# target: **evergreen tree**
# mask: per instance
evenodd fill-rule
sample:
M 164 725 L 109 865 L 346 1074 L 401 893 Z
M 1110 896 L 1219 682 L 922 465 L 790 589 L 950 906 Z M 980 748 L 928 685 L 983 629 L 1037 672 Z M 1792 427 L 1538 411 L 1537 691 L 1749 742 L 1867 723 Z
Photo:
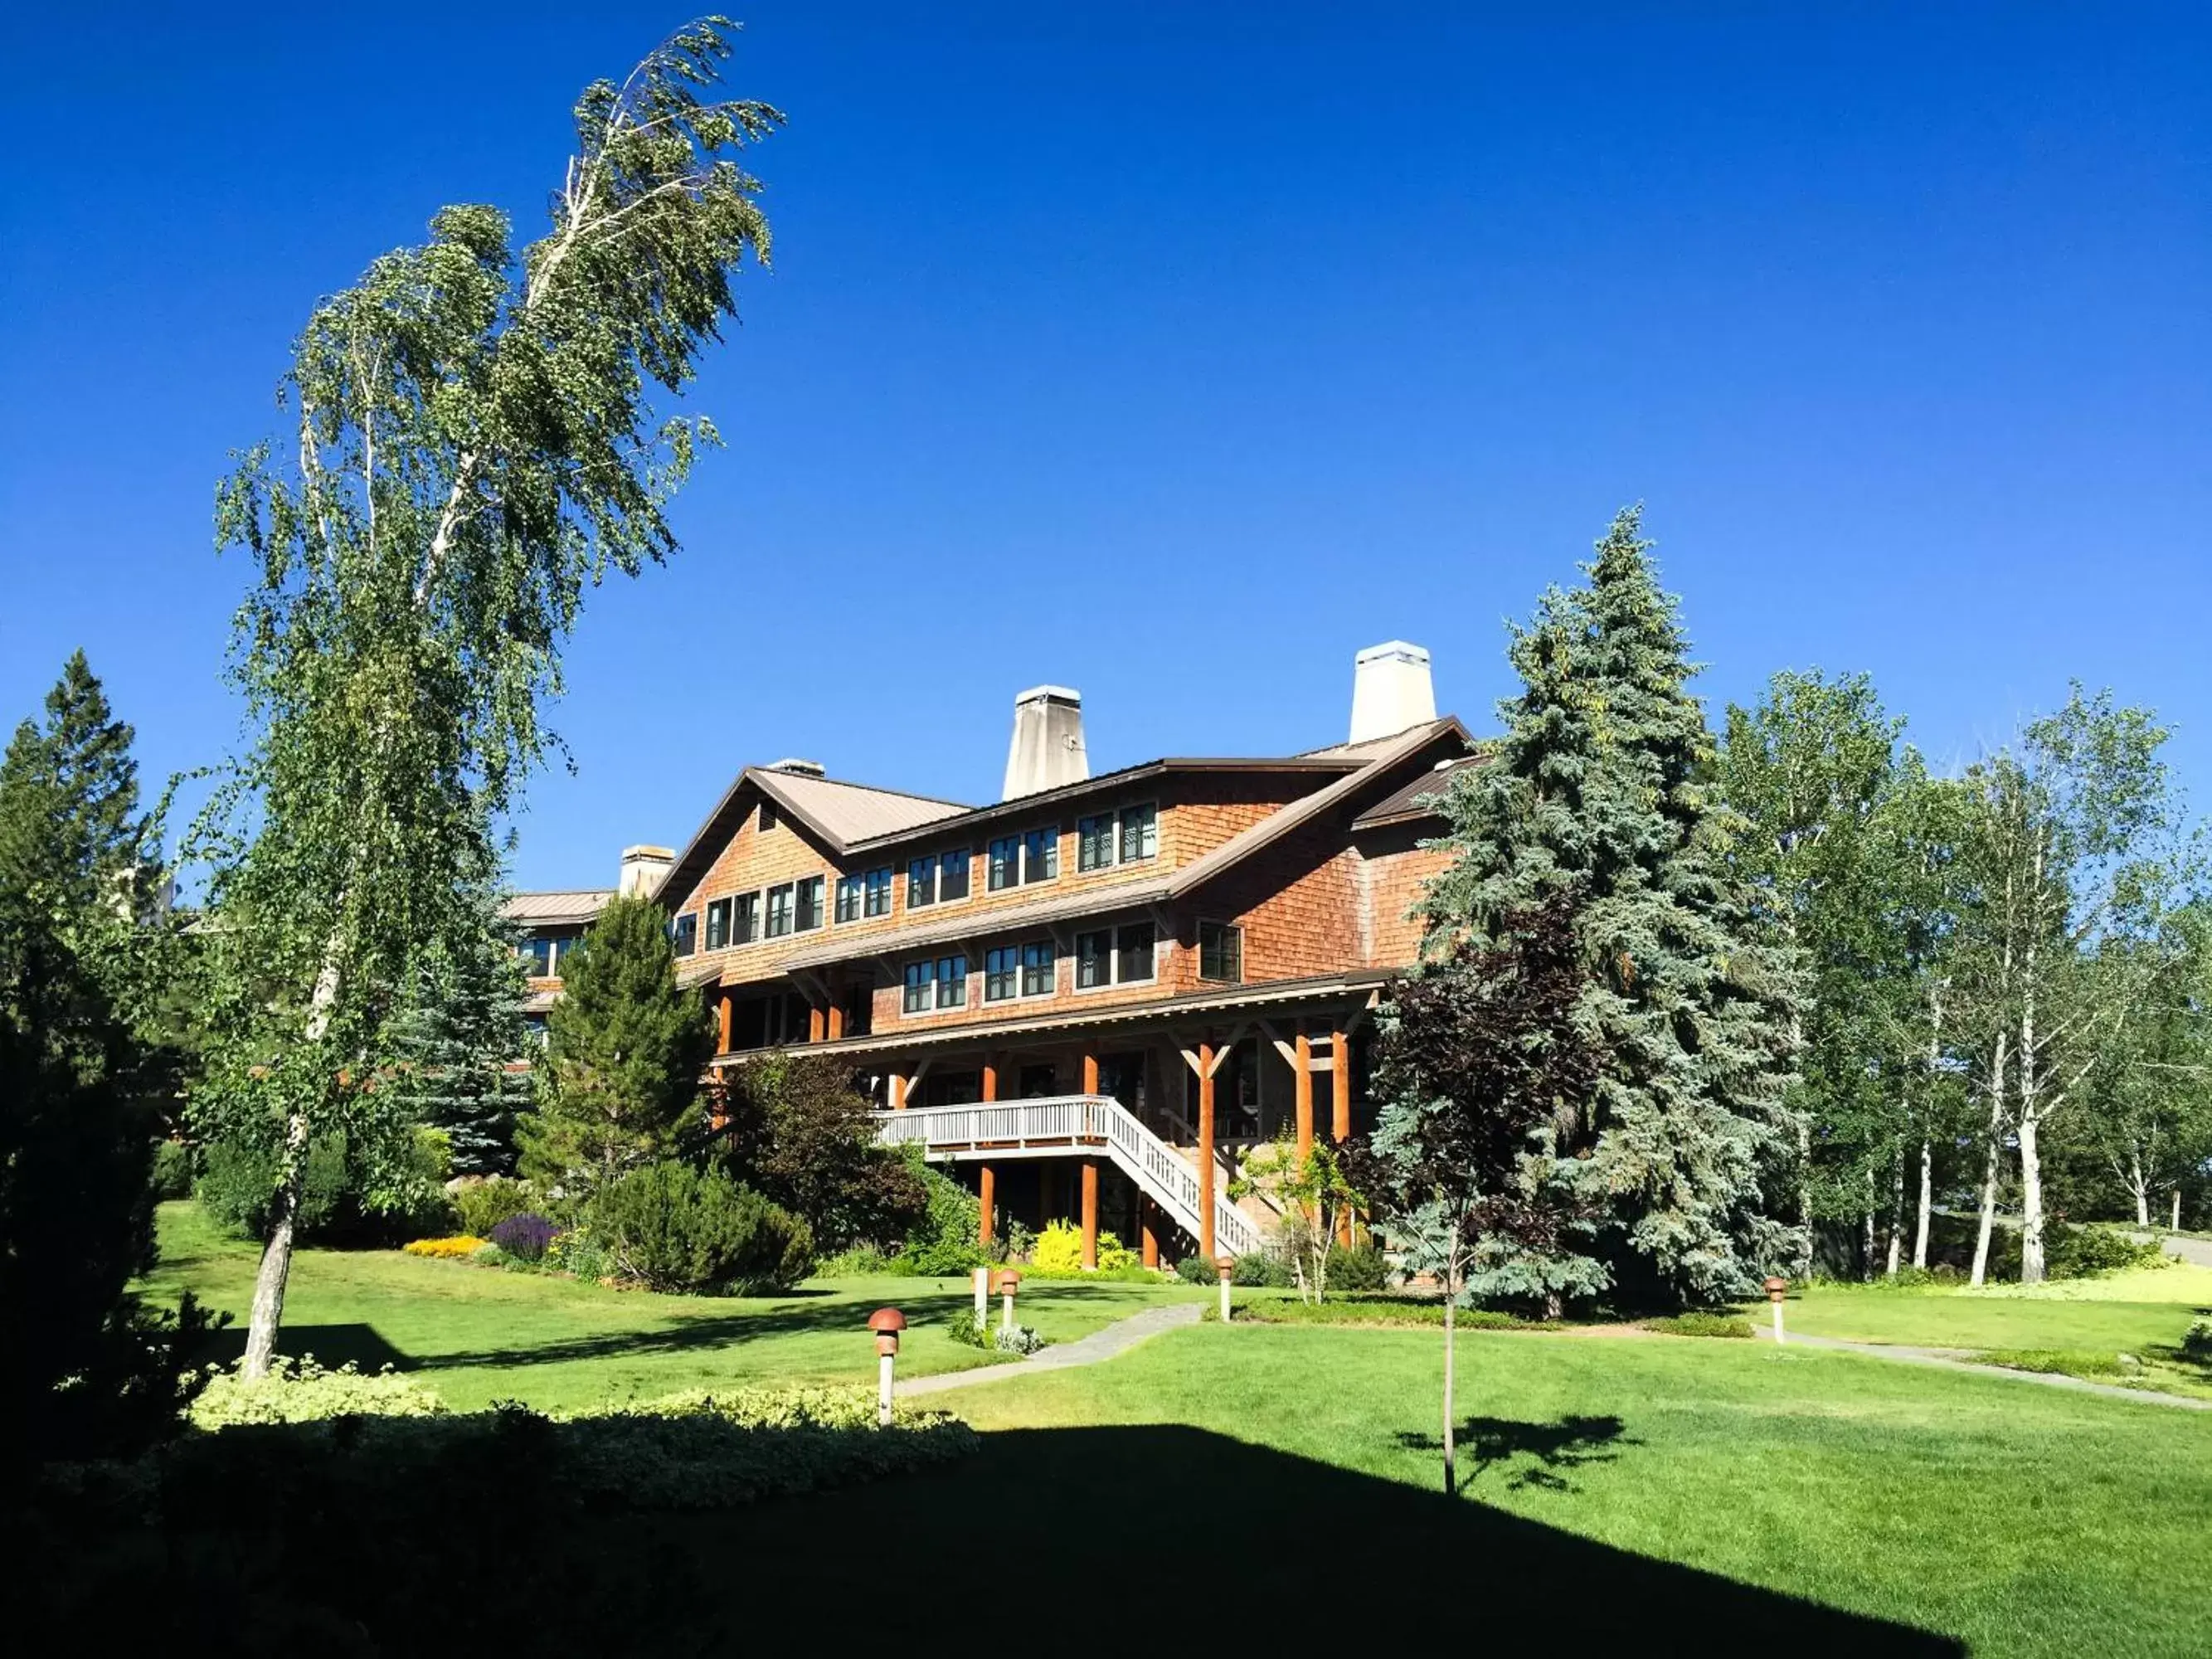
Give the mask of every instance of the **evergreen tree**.
M 702 1001 L 678 986 L 665 912 L 647 897 L 623 896 L 610 902 L 585 936 L 585 947 L 564 972 L 563 994 L 549 1016 L 547 1063 L 541 1070 L 538 1109 L 520 1124 L 526 1176 L 574 1196 L 586 1196 L 624 1171 L 668 1157 L 697 1121 L 700 1079 L 715 1041 L 712 1021 Z
M 176 1352 L 161 1320 L 143 1312 L 126 1286 L 154 1261 L 147 1050 L 117 989 L 134 954 L 159 958 L 158 940 L 146 938 L 132 899 L 144 824 L 137 817 L 130 728 L 112 720 L 100 687 L 78 653 L 48 700 L 46 724 L 23 723 L 0 762 L 0 1319 L 12 1335 L 0 1348 L 0 1457 L 103 1452 L 158 1431 L 176 1407 Z
M 1766 939 L 1725 858 L 1735 822 L 1709 792 L 1714 744 L 1696 699 L 1674 600 L 1659 589 L 1636 508 L 1618 514 L 1576 592 L 1548 591 L 1529 625 L 1515 630 L 1510 654 L 1524 689 L 1499 705 L 1505 730 L 1488 764 L 1458 774 L 1442 804 L 1452 830 L 1438 843 L 1455 855 L 1423 900 L 1431 951 L 1495 940 L 1498 921 L 1571 889 L 1579 896 L 1576 934 L 1589 976 L 1577 1013 L 1605 1060 L 1588 1107 L 1560 1127 L 1564 1176 L 1606 1217 L 1600 1237 L 1626 1247 L 1626 1266 L 1696 1300 L 1740 1293 L 1769 1265 L 1792 1258 L 1790 1229 L 1771 1218 L 1793 1182 L 1796 1136 L 1783 1100 L 1800 996 L 1794 961 Z M 1518 1267 L 1532 1277 L 1589 1283 L 1601 1265 L 1560 1245 L 1553 1253 L 1525 1252 Z
M 405 997 L 388 1036 L 399 1093 L 420 1122 L 445 1133 L 453 1175 L 507 1175 L 515 1167 L 517 1115 L 529 1108 L 532 1097 L 530 1073 L 514 1064 L 529 1054 L 530 1042 L 522 1011 L 527 991 L 510 929 L 500 914 L 495 895 L 487 889 L 473 910 L 477 927 L 458 939 L 434 943 L 410 973 Z

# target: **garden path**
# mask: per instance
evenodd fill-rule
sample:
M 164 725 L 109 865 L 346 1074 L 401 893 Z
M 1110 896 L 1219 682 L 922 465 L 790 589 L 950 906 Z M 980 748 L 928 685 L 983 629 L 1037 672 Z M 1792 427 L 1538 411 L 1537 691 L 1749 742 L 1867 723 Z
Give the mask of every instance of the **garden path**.
M 1072 1342 L 1050 1346 L 1016 1364 L 994 1364 L 961 1371 L 929 1376 L 896 1383 L 895 1394 L 901 1398 L 1008 1379 L 1015 1370 L 1057 1370 L 1090 1365 L 1111 1358 L 1167 1329 L 1198 1323 L 1203 1310 L 1201 1304 L 1184 1303 L 1148 1309 Z
M 1973 1363 L 1971 1350 L 1874 1343 L 1803 1334 L 1789 1334 L 1786 1345 L 1848 1352 L 1892 1360 L 1997 1376 L 2130 1401 L 2196 1410 L 2212 1410 L 2212 1401 L 2098 1382 L 2063 1374 L 2027 1370 Z M 1754 1322 L 1754 1334 L 1762 1340 L 1773 1341 L 1771 1330 Z

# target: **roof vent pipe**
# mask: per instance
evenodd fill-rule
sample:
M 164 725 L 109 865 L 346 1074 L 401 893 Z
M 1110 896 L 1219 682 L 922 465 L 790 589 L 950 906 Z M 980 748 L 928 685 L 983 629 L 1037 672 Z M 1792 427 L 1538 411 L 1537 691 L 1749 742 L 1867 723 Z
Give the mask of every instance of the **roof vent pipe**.
M 826 767 L 818 761 L 793 757 L 787 757 L 775 762 L 765 769 L 817 779 L 826 778 Z
M 1355 657 L 1355 678 L 1348 743 L 1358 744 L 1386 738 L 1437 719 L 1428 650 L 1399 640 L 1362 649 Z
M 1022 691 L 1015 700 L 1013 726 L 1001 799 L 1010 799 L 1084 781 L 1089 777 L 1079 691 L 1046 684 Z

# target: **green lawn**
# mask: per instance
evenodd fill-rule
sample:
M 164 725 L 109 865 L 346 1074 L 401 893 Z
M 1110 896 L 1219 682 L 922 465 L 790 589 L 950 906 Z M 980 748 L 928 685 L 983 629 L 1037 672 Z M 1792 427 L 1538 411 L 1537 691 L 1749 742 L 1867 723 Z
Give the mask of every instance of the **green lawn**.
M 766 1298 L 694 1298 L 621 1291 L 560 1279 L 411 1257 L 399 1252 L 307 1249 L 297 1253 L 289 1281 L 281 1350 L 336 1364 L 348 1359 L 416 1370 L 453 1407 L 467 1410 L 507 1398 L 550 1409 L 750 1381 L 872 1381 L 876 1361 L 866 1316 L 884 1304 L 897 1304 L 915 1324 L 900 1353 L 902 1374 L 918 1375 L 994 1363 L 981 1351 L 951 1343 L 939 1328 L 948 1314 L 972 1302 L 968 1281 L 895 1278 L 814 1282 L 789 1295 Z M 211 1307 L 234 1314 L 225 1352 L 236 1352 L 250 1299 L 258 1249 L 219 1233 L 191 1203 L 169 1203 L 160 1211 L 161 1261 L 146 1288 L 165 1300 L 188 1288 Z M 1194 1299 L 1206 1293 L 1184 1286 L 1032 1281 L 1018 1296 L 1018 1317 L 1054 1340 L 1069 1340 L 1164 1299 Z
M 2212 1528 L 2212 1414 L 2097 1399 L 2016 1382 L 1902 1366 L 1846 1354 L 1710 1340 L 1483 1333 L 1460 1339 L 1461 1408 L 1475 1449 L 1469 1503 L 1643 1557 L 1966 1641 L 1976 1653 L 2212 1652 L 2212 1609 L 2198 1571 Z M 1107 1366 L 1018 1377 L 960 1394 L 957 1407 L 976 1426 L 998 1432 L 1176 1425 L 1408 1487 L 1433 1484 L 1441 1339 L 1430 1333 L 1206 1326 L 1168 1335 Z M 851 1525 L 869 1528 L 872 1506 L 902 1501 L 888 1492 L 850 1496 Z

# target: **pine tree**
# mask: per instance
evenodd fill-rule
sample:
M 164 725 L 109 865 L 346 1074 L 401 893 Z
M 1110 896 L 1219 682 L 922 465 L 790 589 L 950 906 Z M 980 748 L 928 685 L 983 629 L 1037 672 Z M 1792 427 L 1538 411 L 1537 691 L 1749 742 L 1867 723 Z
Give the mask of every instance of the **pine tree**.
M 1499 705 L 1505 729 L 1489 764 L 1459 774 L 1443 803 L 1452 831 L 1438 843 L 1455 854 L 1423 902 L 1431 951 L 1491 939 L 1498 920 L 1570 889 L 1579 896 L 1576 934 L 1590 976 L 1577 1014 L 1605 1058 L 1589 1108 L 1561 1129 L 1565 1178 L 1607 1218 L 1601 1237 L 1626 1249 L 1614 1267 L 1651 1275 L 1678 1295 L 1708 1300 L 1741 1291 L 1768 1264 L 1790 1259 L 1790 1231 L 1771 1218 L 1791 1179 L 1796 1138 L 1783 1103 L 1799 994 L 1791 958 L 1760 937 L 1747 896 L 1733 881 L 1724 855 L 1734 822 L 1708 792 L 1713 750 L 1672 598 L 1662 592 L 1633 507 L 1617 515 L 1577 591 L 1548 591 L 1530 624 L 1515 631 L 1510 653 L 1524 690 Z M 1491 1265 L 1496 1289 L 1515 1288 L 1515 1281 L 1589 1283 L 1600 1264 L 1562 1250 L 1552 1256 L 1527 1252 Z
M 25 720 L 17 729 L 0 767 L 9 796 L 9 829 L 0 849 L 8 878 L 38 897 L 59 926 L 78 932 L 105 924 L 112 912 L 135 915 L 149 822 L 139 814 L 133 727 L 114 718 L 102 687 L 81 650 L 73 653 L 45 701 L 46 724 Z
M 574 1196 L 586 1195 L 624 1170 L 669 1156 L 696 1120 L 700 1077 L 714 1048 L 713 1025 L 702 1001 L 678 986 L 665 912 L 642 896 L 611 900 L 585 935 L 584 948 L 564 971 L 563 995 L 549 1017 L 547 1065 L 541 1069 L 538 1110 L 520 1123 L 525 1174 Z
M 503 924 L 495 896 L 487 890 L 475 908 L 479 927 L 457 941 L 435 944 L 410 974 L 404 1000 L 387 1035 L 398 1088 L 421 1123 L 444 1132 L 454 1175 L 510 1174 L 515 1164 L 517 1115 L 531 1105 L 530 1073 L 514 1065 L 530 1051 L 522 1009 L 527 993 L 510 928 Z

